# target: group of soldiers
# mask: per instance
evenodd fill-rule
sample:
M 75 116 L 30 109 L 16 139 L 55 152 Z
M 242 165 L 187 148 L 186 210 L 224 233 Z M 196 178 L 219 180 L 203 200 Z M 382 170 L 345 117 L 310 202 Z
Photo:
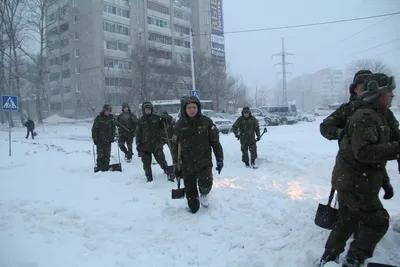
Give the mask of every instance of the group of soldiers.
M 326 243 L 324 252 L 317 266 L 321 267 L 332 261 L 339 262 L 339 256 L 345 249 L 346 243 L 353 234 L 353 239 L 342 266 L 347 267 L 358 267 L 363 265 L 367 259 L 372 257 L 376 246 L 386 233 L 389 227 L 389 215 L 379 199 L 379 190 L 384 189 L 383 198 L 387 200 L 393 198 L 394 192 L 386 168 L 387 160 L 399 160 L 400 148 L 400 136 L 399 123 L 390 109 L 392 100 L 394 96 L 393 91 L 396 87 L 394 78 L 382 73 L 373 73 L 368 70 L 361 70 L 356 73 L 349 89 L 351 94 L 349 102 L 342 105 L 322 122 L 320 126 L 320 132 L 327 140 L 338 140 L 339 148 L 332 174 L 332 189 L 336 190 L 339 206 L 337 219 Z
M 213 165 L 211 151 L 213 150 L 216 160 L 216 171 L 221 172 L 223 165 L 223 150 L 219 140 L 219 132 L 212 120 L 201 113 L 201 103 L 197 97 L 192 96 L 182 99 L 180 119 L 174 124 L 172 117 L 165 113 L 161 116 L 154 114 L 152 102 L 143 102 L 142 107 L 142 115 L 138 118 L 133 114 L 127 104 L 123 105 L 121 114 L 116 117 L 112 116 L 112 109 L 110 105 L 105 105 L 99 115 L 95 118 L 92 130 L 92 138 L 97 150 L 97 158 L 96 171 L 109 171 L 111 151 L 111 144 L 115 141 L 116 127 L 118 131 L 118 141 L 120 149 L 125 153 L 125 160 L 130 161 L 133 155 L 133 140 L 136 136 L 136 150 L 142 161 L 147 182 L 153 182 L 152 161 L 153 156 L 166 175 L 169 181 L 183 178 L 188 206 L 192 213 L 196 213 L 201 205 L 208 206 L 208 195 L 212 188 L 213 180 L 212 169 Z M 173 166 L 168 166 L 163 149 L 165 143 L 169 146 L 173 162 Z

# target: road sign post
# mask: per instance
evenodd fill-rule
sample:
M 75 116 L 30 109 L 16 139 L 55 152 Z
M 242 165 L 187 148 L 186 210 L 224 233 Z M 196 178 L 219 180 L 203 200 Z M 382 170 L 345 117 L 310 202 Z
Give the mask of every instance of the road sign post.
M 10 95 L 2 95 L 2 111 L 7 111 L 9 116 L 9 156 L 11 156 L 11 146 L 12 142 L 11 137 L 12 137 L 11 130 L 11 122 L 12 118 L 11 113 L 13 111 L 18 111 L 18 96 Z
M 196 96 L 199 100 L 200 98 L 200 94 L 199 90 L 192 90 L 191 93 L 192 96 Z

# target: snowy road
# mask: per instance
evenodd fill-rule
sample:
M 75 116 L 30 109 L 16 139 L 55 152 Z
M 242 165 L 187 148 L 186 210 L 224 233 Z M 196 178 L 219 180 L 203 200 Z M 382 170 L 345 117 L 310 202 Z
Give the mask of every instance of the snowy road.
M 4 266 L 43 267 L 109 267 L 113 266 L 130 267 L 138 266 L 167 267 L 200 266 L 225 267 L 311 267 L 310 256 L 320 257 L 329 232 L 315 226 L 313 220 L 317 205 L 320 201 L 325 202 L 330 189 L 330 176 L 337 148 L 337 143 L 327 141 L 319 135 L 319 121 L 288 126 L 270 127 L 258 146 L 259 170 L 244 169 L 240 156 L 240 147 L 233 135 L 221 135 L 225 156 L 225 165 L 220 175 L 215 172 L 215 180 L 208 209 L 202 209 L 195 215 L 186 212 L 186 200 L 170 200 L 170 191 L 175 185 L 167 181 L 157 165 L 153 165 L 154 183 L 146 184 L 140 160 L 135 155 L 132 164 L 123 164 L 123 173 L 93 173 L 92 143 L 90 139 L 90 124 L 81 123 L 77 124 L 46 125 L 36 140 L 24 140 L 25 129 L 14 129 L 12 146 L 14 155 L 8 157 L 8 132 L 0 132 L 0 249 Z M 377 248 L 375 259 L 388 264 L 400 265 L 400 234 L 390 229 Z M 395 162 L 389 162 L 389 171 L 395 191 L 395 198 L 384 203 L 392 217 L 392 221 L 400 216 L 400 176 Z M 114 160 L 118 156 L 114 144 L 113 151 Z M 340 266 L 333 264 L 325 266 Z

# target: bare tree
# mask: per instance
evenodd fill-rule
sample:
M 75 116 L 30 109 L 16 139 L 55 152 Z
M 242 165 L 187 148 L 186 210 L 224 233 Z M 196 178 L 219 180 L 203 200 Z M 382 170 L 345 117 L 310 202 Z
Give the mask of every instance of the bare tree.
M 356 60 L 351 62 L 347 67 L 346 70 L 349 75 L 354 75 L 357 71 L 362 70 L 369 70 L 375 73 L 379 72 L 380 73 L 384 73 L 388 75 L 392 75 L 392 71 L 389 66 L 384 63 L 384 62 L 380 60 L 370 59 L 359 59 L 361 60 Z
M 257 85 L 255 89 L 254 97 L 253 95 L 255 107 L 259 107 L 265 104 L 266 104 L 267 99 L 268 95 L 268 92 L 265 86 L 263 85 L 259 86 Z
M 39 123 L 43 123 L 42 108 L 46 101 L 47 97 L 47 93 L 45 89 L 46 65 L 46 52 L 47 48 L 46 37 L 46 33 L 47 29 L 55 24 L 56 20 L 50 21 L 47 22 L 45 18 L 47 11 L 55 2 L 55 0 L 30 0 L 27 5 L 27 12 L 25 18 L 24 23 L 29 31 L 29 37 L 37 44 L 39 44 L 39 51 L 36 53 L 28 52 L 28 50 L 21 45 L 19 47 L 22 52 L 31 59 L 35 67 L 37 73 L 33 78 L 32 82 L 36 90 L 34 92 L 36 103 L 36 109 L 38 121 Z
M 152 96 L 152 89 L 150 85 L 150 81 L 153 75 L 151 68 L 151 59 L 149 50 L 146 46 L 142 45 L 138 45 L 132 52 L 131 57 L 133 68 L 133 80 L 137 82 L 132 85 L 133 92 L 140 96 L 141 102 L 150 100 Z
M 248 88 L 247 86 L 240 77 L 237 77 L 237 81 L 235 85 L 235 87 L 232 94 L 232 100 L 231 100 L 233 103 L 235 108 L 241 108 L 245 106 L 250 106 L 251 102 L 252 102 L 249 98 L 248 92 Z
M 10 91 L 20 97 L 21 97 L 21 91 L 20 82 L 21 76 L 20 72 L 18 48 L 22 40 L 20 35 L 25 9 L 25 1 L 21 0 L 10 0 L 6 1 L 2 1 L 1 8 L 2 17 L 3 31 L 4 36 L 8 39 L 7 48 L 4 53 L 4 57 L 7 65 L 7 76 L 5 80 L 8 79 L 7 85 Z M 19 104 L 20 114 L 20 119 L 22 123 L 24 121 L 24 117 L 22 112 L 23 108 L 22 102 L 21 100 Z M 13 126 L 12 116 L 10 116 L 9 124 Z

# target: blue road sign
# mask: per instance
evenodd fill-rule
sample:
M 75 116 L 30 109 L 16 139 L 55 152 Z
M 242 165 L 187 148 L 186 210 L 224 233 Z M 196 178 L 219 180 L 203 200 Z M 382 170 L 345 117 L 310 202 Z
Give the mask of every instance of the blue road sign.
M 200 99 L 200 94 L 199 90 L 192 90 L 191 93 L 192 96 L 195 96 Z
M 9 95 L 2 95 L 2 111 L 18 111 L 18 98 L 17 96 Z

